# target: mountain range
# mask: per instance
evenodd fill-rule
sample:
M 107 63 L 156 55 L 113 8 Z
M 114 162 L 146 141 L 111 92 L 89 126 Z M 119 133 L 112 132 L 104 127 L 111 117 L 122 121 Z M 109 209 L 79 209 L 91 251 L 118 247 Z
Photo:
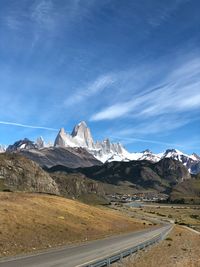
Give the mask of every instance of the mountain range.
M 18 141 L 11 145 L 6 150 L 5 146 L 0 146 L 0 152 L 18 152 L 37 162 L 42 166 L 51 167 L 57 165 L 63 165 L 71 168 L 84 167 L 88 167 L 94 165 L 101 165 L 101 163 L 116 161 L 123 161 L 127 162 L 135 160 L 145 160 L 156 163 L 165 158 L 170 158 L 181 162 L 188 170 L 192 174 L 196 174 L 200 172 L 200 156 L 194 153 L 192 155 L 188 155 L 176 149 L 168 149 L 161 153 L 156 154 L 147 149 L 146 151 L 140 152 L 130 153 L 119 143 L 112 143 L 108 138 L 102 141 L 94 141 L 91 132 L 86 123 L 83 121 L 75 126 L 71 134 L 67 133 L 63 128 L 60 129 L 53 144 L 46 144 L 42 137 L 39 137 L 35 142 L 31 141 L 26 138 L 23 140 Z
M 93 180 L 117 186 L 124 186 L 133 190 L 142 190 L 146 189 L 151 190 L 156 190 L 160 192 L 166 192 L 170 191 L 173 186 L 187 180 L 191 180 L 191 176 L 186 167 L 180 162 L 169 158 L 165 158 L 156 163 L 144 160 L 139 161 L 119 162 L 108 162 L 100 166 L 96 166 L 74 169 L 70 169 L 59 166 L 52 167 L 47 171 L 51 172 L 49 173 L 57 171 L 69 173 L 80 173 Z
M 128 193 L 148 191 L 160 192 L 166 194 L 174 201 L 184 198 L 190 203 L 192 198 L 196 203 L 200 201 L 199 194 L 200 157 L 197 154 L 187 155 L 176 149 L 169 149 L 162 153 L 155 154 L 148 150 L 136 153 L 130 153 L 119 143 L 112 143 L 108 139 L 101 141 L 94 141 L 90 130 L 84 121 L 75 126 L 71 134 L 65 132 L 63 128 L 59 131 L 53 144 L 46 144 L 41 136 L 36 141 L 32 141 L 26 138 L 15 142 L 14 144 L 7 147 L 1 146 L 0 163 L 0 190 L 19 190 L 31 192 L 40 192 L 51 193 L 73 198 L 84 199 L 92 198 L 92 201 L 105 202 L 104 195 L 115 193 Z
M 187 155 L 176 149 L 169 149 L 162 153 L 156 154 L 152 153 L 149 149 L 139 153 L 131 153 L 126 150 L 120 143 L 111 143 L 109 139 L 106 139 L 102 141 L 98 141 L 94 142 L 91 132 L 84 121 L 76 125 L 73 130 L 71 134 L 66 133 L 63 127 L 59 132 L 55 140 L 54 145 L 56 147 L 80 147 L 84 148 L 97 159 L 103 163 L 107 162 L 118 161 L 146 160 L 153 162 L 158 162 L 164 158 L 171 158 L 177 160 L 181 162 L 186 166 L 190 173 L 194 173 L 195 174 L 200 172 L 200 158 L 197 154 Z

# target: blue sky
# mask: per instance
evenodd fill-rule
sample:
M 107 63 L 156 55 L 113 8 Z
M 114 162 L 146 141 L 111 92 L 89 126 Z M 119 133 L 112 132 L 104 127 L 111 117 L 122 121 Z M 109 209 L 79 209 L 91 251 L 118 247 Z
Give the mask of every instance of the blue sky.
M 196 0 L 100 0 L 18 0 L 0 0 L 0 7 L 0 140 L 0 144 L 9 144 L 19 139 L 26 137 L 33 139 L 41 135 L 47 140 L 53 140 L 57 134 L 56 130 L 63 127 L 70 132 L 75 124 L 82 120 L 86 121 L 91 129 L 95 140 L 110 137 L 112 141 L 120 141 L 131 151 L 141 151 L 148 148 L 156 152 L 162 151 L 167 148 L 175 147 L 187 153 L 195 152 L 200 153 L 200 21 L 199 16 L 200 2 Z

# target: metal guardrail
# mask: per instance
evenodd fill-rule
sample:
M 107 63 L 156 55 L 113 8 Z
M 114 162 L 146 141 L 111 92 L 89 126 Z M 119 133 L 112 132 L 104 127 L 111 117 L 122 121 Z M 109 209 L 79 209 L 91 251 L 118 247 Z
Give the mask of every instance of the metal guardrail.
M 101 267 L 108 266 L 113 263 L 117 261 L 121 260 L 126 257 L 131 255 L 132 254 L 137 252 L 154 244 L 159 242 L 160 241 L 165 239 L 165 238 L 171 230 L 173 226 L 171 224 L 169 227 L 165 229 L 162 233 L 158 234 L 152 238 L 146 241 L 127 249 L 122 251 L 120 251 L 112 255 L 99 259 L 95 261 L 90 261 L 92 262 L 81 265 L 81 267 Z

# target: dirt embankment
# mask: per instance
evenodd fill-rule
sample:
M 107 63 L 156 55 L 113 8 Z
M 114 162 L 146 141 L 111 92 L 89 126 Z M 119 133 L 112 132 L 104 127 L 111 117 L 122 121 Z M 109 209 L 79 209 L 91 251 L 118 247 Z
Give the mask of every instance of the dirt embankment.
M 133 267 L 131 266 L 138 267 L 153 267 L 157 266 L 166 267 L 200 267 L 200 235 L 185 228 L 180 226 L 175 226 L 174 228 L 168 237 L 160 243 L 151 248 L 146 251 L 141 251 L 137 254 L 123 260 L 121 264 L 117 264 L 114 266 Z

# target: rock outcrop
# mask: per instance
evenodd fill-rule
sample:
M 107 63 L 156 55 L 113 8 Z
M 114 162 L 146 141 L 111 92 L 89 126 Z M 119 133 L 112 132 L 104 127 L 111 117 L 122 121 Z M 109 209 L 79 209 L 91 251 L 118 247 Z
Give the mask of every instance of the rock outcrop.
M 3 153 L 5 154 L 0 154 L 0 183 L 3 189 L 7 189 L 13 191 L 37 192 L 54 194 L 58 195 L 59 191 L 58 187 L 54 180 L 43 170 L 34 162 L 22 156 L 15 153 L 13 154 Z

